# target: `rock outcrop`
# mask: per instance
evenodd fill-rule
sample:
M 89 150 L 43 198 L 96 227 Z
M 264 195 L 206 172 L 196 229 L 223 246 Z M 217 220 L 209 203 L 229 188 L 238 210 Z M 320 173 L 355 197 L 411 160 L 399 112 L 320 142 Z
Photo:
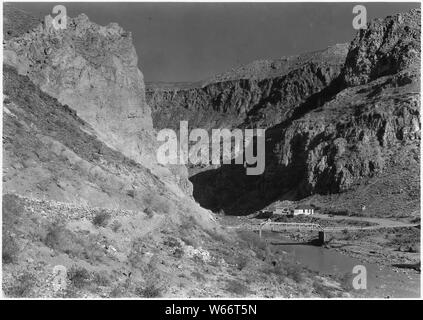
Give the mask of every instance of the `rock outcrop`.
M 167 192 L 165 185 L 146 168 L 106 145 L 96 137 L 96 133 L 90 125 L 77 116 L 75 111 L 43 92 L 25 76 L 18 75 L 14 68 L 4 64 L 3 161 L 3 188 L 5 192 L 71 203 L 84 203 L 88 205 L 112 208 L 117 207 L 129 209 L 135 209 L 144 207 L 143 195 L 149 190 L 156 193 Z
M 370 22 L 368 30 L 360 31 L 352 42 L 344 65 L 338 78 L 315 94 L 309 96 L 288 113 L 284 120 L 268 128 L 266 136 L 266 166 L 264 174 L 258 177 L 247 177 L 243 167 L 232 165 L 197 174 L 191 178 L 194 184 L 194 196 L 203 205 L 214 210 L 224 209 L 227 213 L 244 214 L 259 209 L 278 198 L 296 200 L 315 194 L 331 194 L 345 192 L 370 179 L 374 179 L 388 171 L 418 172 L 420 136 L 420 10 Z M 413 182 L 413 188 L 419 189 L 418 183 Z M 257 121 L 258 127 L 263 122 Z
M 104 143 L 151 170 L 171 185 L 176 183 L 175 192 L 178 186 L 189 195 L 192 191 L 185 169 L 180 167 L 168 169 L 157 164 L 155 151 L 157 147 L 150 109 L 146 102 L 143 76 L 137 65 L 138 59 L 132 42 L 131 33 L 125 31 L 114 22 L 104 27 L 91 22 L 86 15 L 82 14 L 75 18 L 68 18 L 66 28 L 57 30 L 47 21 L 26 33 L 5 41 L 4 52 L 4 63 L 15 67 L 20 75 L 26 75 L 45 92 L 76 111 L 79 116 L 93 127 L 97 135 Z
M 255 62 L 249 65 L 215 77 L 199 86 L 181 89 L 152 87 L 147 89 L 147 100 L 152 109 L 153 121 L 156 128 L 167 128 L 178 129 L 180 120 L 188 120 L 190 127 L 207 129 L 218 128 L 251 127 L 269 127 L 286 120 L 305 99 L 327 87 L 339 74 L 347 53 L 347 45 L 341 44 L 317 52 L 279 59 L 272 61 L 264 60 Z
M 146 165 L 153 163 L 150 157 L 153 152 L 153 128 L 149 108 L 145 100 L 143 77 L 137 66 L 137 56 L 132 43 L 131 34 L 126 32 L 116 24 L 110 24 L 104 28 L 89 21 L 88 17 L 83 14 L 75 18 L 68 18 L 67 29 L 57 30 L 51 25 L 42 25 L 24 35 L 7 41 L 4 50 L 4 63 L 14 66 L 20 74 L 26 75 L 44 91 L 75 110 L 80 117 L 90 123 L 106 143 L 133 159 Z
M 343 72 L 343 79 L 346 85 L 350 86 L 364 84 L 379 77 L 387 75 L 392 75 L 400 71 L 411 67 L 420 61 L 420 35 L 421 37 L 420 12 L 417 10 L 413 10 L 407 13 L 390 16 L 384 19 L 375 19 L 370 22 L 367 29 L 360 30 L 351 43 Z

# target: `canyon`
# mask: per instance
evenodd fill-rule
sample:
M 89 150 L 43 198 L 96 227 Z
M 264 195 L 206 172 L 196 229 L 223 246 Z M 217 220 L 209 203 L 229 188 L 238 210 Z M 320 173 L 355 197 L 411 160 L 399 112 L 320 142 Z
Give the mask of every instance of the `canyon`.
M 203 206 L 216 212 L 222 210 L 229 214 L 249 214 L 277 200 L 301 200 L 310 197 L 339 195 L 346 198 L 349 193 L 359 193 L 369 185 L 379 184 L 387 174 L 401 170 L 405 176 L 411 176 L 410 197 L 406 202 L 412 201 L 414 204 L 391 214 L 418 211 L 419 170 L 420 120 L 420 75 L 420 10 L 371 21 L 367 30 L 360 30 L 350 44 L 336 45 L 321 51 L 270 61 L 265 60 L 254 62 L 189 88 L 162 87 L 149 84 L 146 93 L 152 112 L 153 121 L 157 127 L 173 128 L 182 120 L 188 120 L 191 126 L 209 130 L 216 127 L 239 128 L 266 128 L 266 165 L 264 174 L 259 177 L 246 177 L 244 168 L 235 165 L 211 166 L 206 169 L 190 168 L 190 179 L 194 186 L 194 197 Z M 366 199 L 344 203 L 353 213 L 365 204 L 379 214 L 389 206 L 383 206 L 379 211 L 380 195 L 367 193 Z M 406 186 L 399 184 L 397 192 Z
M 68 28 L 56 30 L 44 20 L 6 4 L 4 10 L 3 109 L 3 220 L 2 232 L 3 294 L 12 297 L 97 298 L 135 297 L 342 297 L 361 296 L 350 289 L 348 277 L 321 274 L 303 267 L 290 255 L 252 233 L 237 229 L 243 220 L 281 201 L 312 205 L 322 213 L 334 214 L 345 211 L 350 215 L 420 220 L 420 9 L 370 21 L 367 29 L 359 31 L 351 43 L 334 45 L 323 50 L 274 60 L 259 60 L 203 81 L 186 85 L 145 83 L 131 34 L 114 22 L 102 27 L 83 14 L 68 19 Z M 264 174 L 248 175 L 243 164 L 164 165 L 157 162 L 157 131 L 167 128 L 177 131 L 181 121 L 188 121 L 189 129 L 200 128 L 211 134 L 212 129 L 266 129 Z M 54 269 L 62 265 L 67 272 L 64 287 L 56 289 Z M 418 239 L 414 229 L 409 237 Z

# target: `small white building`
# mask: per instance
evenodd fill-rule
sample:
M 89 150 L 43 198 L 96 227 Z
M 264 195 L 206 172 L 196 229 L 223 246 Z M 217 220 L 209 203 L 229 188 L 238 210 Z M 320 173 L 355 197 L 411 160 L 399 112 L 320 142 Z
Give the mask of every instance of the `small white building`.
M 314 213 L 314 208 L 311 206 L 306 205 L 302 205 L 297 207 L 293 210 L 293 214 L 294 216 L 299 215 L 313 215 Z
M 289 208 L 285 207 L 277 207 L 273 210 L 273 214 L 278 215 L 289 215 L 290 213 L 290 212 Z

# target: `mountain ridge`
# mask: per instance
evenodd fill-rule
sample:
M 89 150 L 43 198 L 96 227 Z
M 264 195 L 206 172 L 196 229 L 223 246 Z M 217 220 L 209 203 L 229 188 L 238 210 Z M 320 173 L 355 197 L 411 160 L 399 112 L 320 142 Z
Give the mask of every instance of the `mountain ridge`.
M 192 170 L 191 179 L 194 185 L 194 196 L 202 205 L 215 211 L 223 210 L 230 214 L 242 214 L 254 212 L 279 197 L 297 200 L 310 196 L 342 193 L 352 189 L 356 184 L 384 173 L 394 152 L 401 152 L 402 144 L 412 144 L 411 150 L 407 149 L 403 163 L 412 162 L 411 170 L 419 171 L 413 158 L 420 142 L 419 100 L 420 36 L 420 9 L 415 9 L 408 12 L 370 21 L 366 30 L 360 30 L 350 44 L 347 52 L 340 56 L 334 72 L 318 72 L 326 68 L 306 62 L 296 74 L 294 69 L 276 82 L 271 77 L 273 94 L 269 94 L 255 107 L 251 108 L 256 102 L 254 80 L 231 81 L 214 84 L 213 97 L 224 97 L 219 100 L 205 99 L 199 94 L 191 93 L 196 89 L 180 90 L 191 94 L 182 98 L 178 91 L 165 91 L 163 101 L 147 91 L 147 98 L 152 107 L 154 122 L 172 126 L 182 119 L 191 120 L 193 127 L 198 126 L 209 130 L 214 127 L 267 127 L 266 141 L 266 169 L 262 177 L 245 177 L 244 168 L 237 166 L 223 166 L 216 168 Z M 204 110 L 212 110 L 210 118 L 204 117 Z M 359 210 L 359 205 L 355 204 L 351 211 Z M 413 180 L 413 188 L 419 188 L 417 182 Z M 199 108 L 194 108 L 197 96 Z M 226 83 L 232 83 L 228 90 Z M 375 208 L 379 215 L 381 210 Z

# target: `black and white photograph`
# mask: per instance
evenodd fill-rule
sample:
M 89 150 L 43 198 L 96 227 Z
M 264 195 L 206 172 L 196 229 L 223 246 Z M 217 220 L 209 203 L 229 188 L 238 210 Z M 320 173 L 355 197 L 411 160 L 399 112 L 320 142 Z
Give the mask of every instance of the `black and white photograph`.
M 256 300 L 358 300 L 417 299 L 421 297 L 421 198 L 420 193 L 421 115 L 421 2 L 413 2 L 41 2 L 6 2 L 2 2 L 2 123 L 1 299 L 86 300 L 186 300 L 184 309 L 168 302 L 161 315 L 256 315 Z M 188 305 L 192 299 L 214 301 L 207 310 Z M 218 304 L 221 299 L 236 300 L 231 304 Z

